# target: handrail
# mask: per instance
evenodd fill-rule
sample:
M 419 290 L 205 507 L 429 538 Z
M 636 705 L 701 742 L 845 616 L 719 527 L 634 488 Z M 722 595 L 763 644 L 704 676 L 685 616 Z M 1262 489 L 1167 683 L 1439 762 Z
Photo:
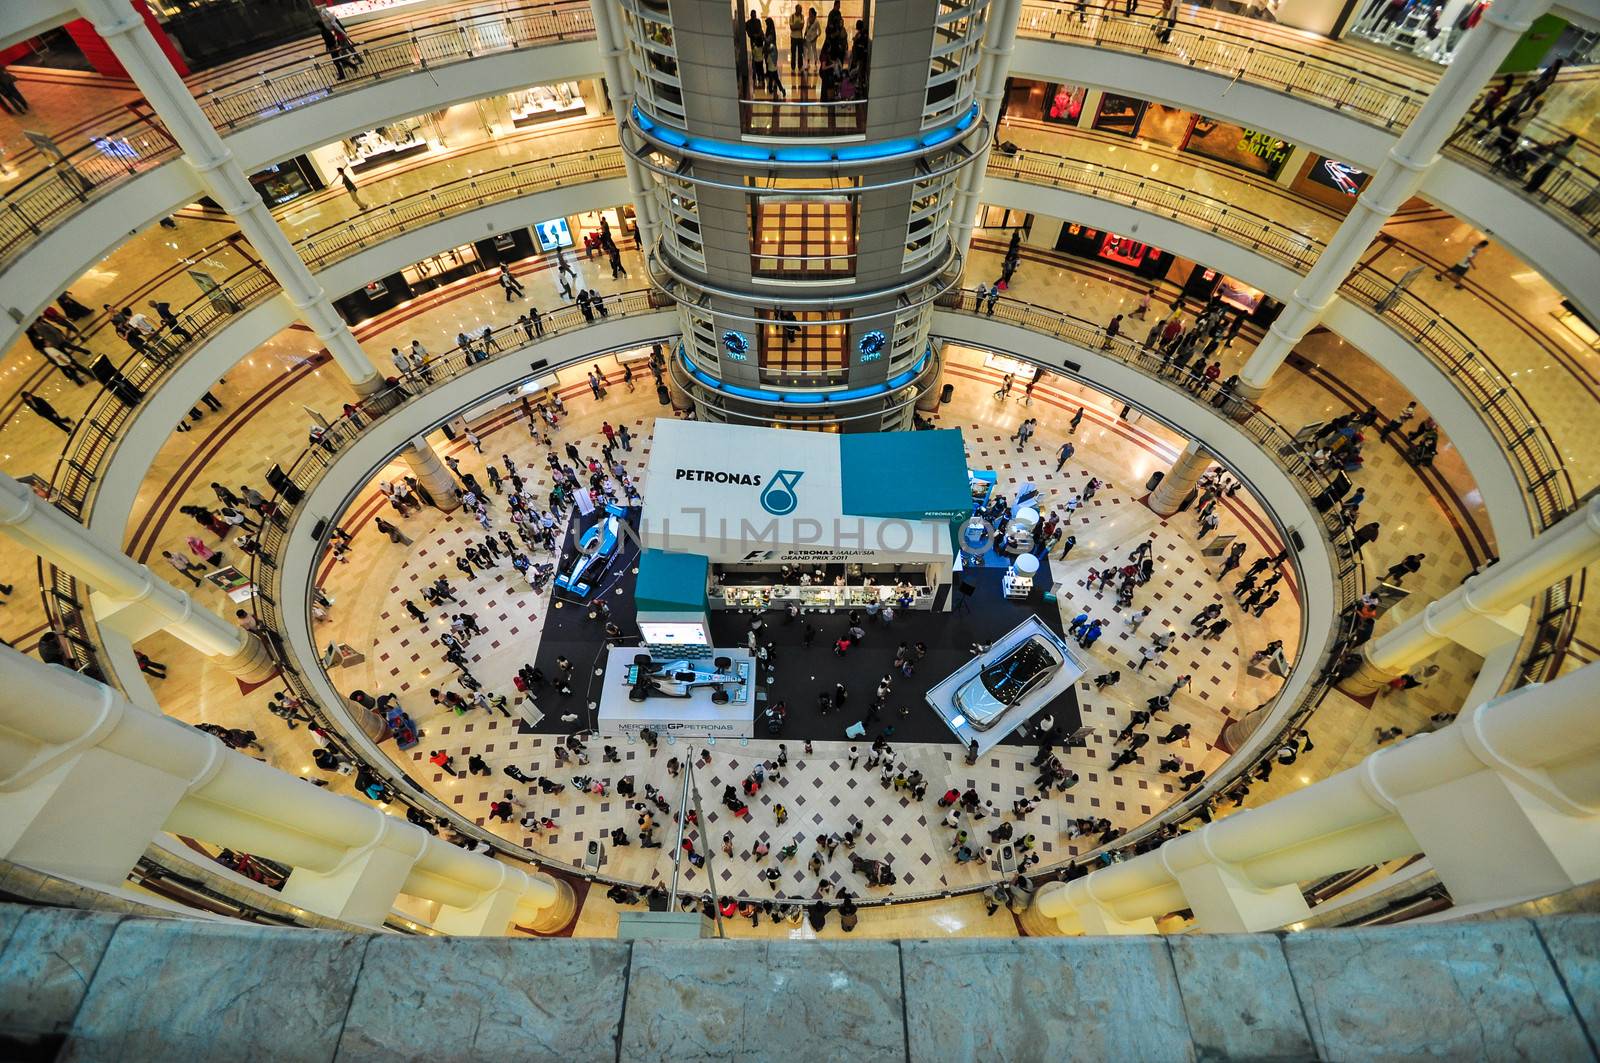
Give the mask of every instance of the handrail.
M 1522 479 L 1531 513 L 1540 530 L 1561 519 L 1575 499 L 1570 478 L 1549 435 L 1513 381 L 1495 367 L 1487 352 L 1439 312 L 1409 291 L 1391 297 L 1394 283 L 1364 264 L 1347 278 L 1339 291 L 1344 298 L 1377 314 L 1448 375 L 1479 409 Z M 1179 220 L 1194 228 L 1223 233 L 1286 266 L 1304 273 L 1326 245 L 1268 217 L 1236 207 L 1224 200 L 1160 180 L 1036 151 L 1020 151 L 1014 157 L 991 151 L 988 173 L 1071 189 Z
M 1403 335 L 1453 380 L 1459 390 L 1473 401 L 1522 480 L 1525 498 L 1539 531 L 1550 526 L 1570 512 L 1576 497 L 1570 476 L 1547 430 L 1514 384 L 1495 367 L 1485 352 L 1445 316 L 1408 291 L 1393 299 L 1394 282 L 1364 264 L 1348 276 L 1339 290 L 1342 297 L 1378 315 Z
M 1285 266 L 1304 274 L 1325 248 L 1325 242 L 1298 232 L 1294 227 L 1234 203 L 1181 185 L 1130 171 L 1035 150 L 1020 149 L 1014 154 L 990 151 L 987 174 L 1057 187 L 1185 222 L 1188 226 L 1226 235 L 1231 242 L 1245 246 Z
M 326 97 L 340 88 L 372 83 L 397 74 L 411 73 L 488 54 L 510 51 L 532 44 L 592 38 L 594 34 L 592 10 L 587 4 L 528 4 L 513 10 L 446 20 L 440 24 L 414 27 L 366 40 L 356 47 L 353 58 L 304 57 L 206 91 L 197 97 L 203 111 L 219 130 L 232 130 Z M 341 69 L 355 63 L 354 71 Z
M 19 255 L 34 240 L 111 187 L 178 157 L 180 151 L 163 124 L 152 116 L 141 115 L 64 153 L 65 158 L 52 161 L 0 195 L 0 267 Z
M 476 337 L 473 342 L 482 353 L 471 356 L 457 347 L 429 361 L 425 373 L 413 373 L 361 403 L 355 417 L 343 415 L 331 421 L 322 437 L 323 445 L 305 447 L 286 468 L 286 477 L 302 492 L 309 492 L 336 460 L 337 452 L 386 419 L 404 413 L 412 403 L 480 364 L 521 356 L 547 339 L 579 332 L 590 323 L 576 306 L 567 303 L 543 315 L 543 331 L 530 341 L 517 323 L 492 330 L 497 350 L 485 352 Z M 357 751 L 322 707 L 320 697 L 291 661 L 283 658 L 281 677 L 290 691 L 306 705 L 341 753 L 383 775 L 397 795 L 404 795 L 408 802 L 452 823 L 454 829 L 516 859 L 576 873 L 566 862 L 517 845 L 461 817 L 454 809 L 414 785 L 392 760 L 374 765 Z M 249 578 L 259 588 L 251 603 L 255 615 L 270 631 L 283 631 L 282 557 L 290 529 L 266 520 L 258 537 L 261 550 L 251 555 Z M 607 312 L 622 318 L 659 311 L 669 304 L 651 289 L 636 289 L 606 298 Z M 319 555 L 325 550 L 338 521 L 332 520 L 319 543 Z M 591 360 L 588 350 L 579 350 L 564 364 L 577 364 Z M 282 502 L 277 491 L 271 501 Z
M 529 187 L 515 176 L 542 169 L 553 172 L 552 180 L 558 184 L 567 179 L 575 158 L 593 159 L 595 166 L 612 165 L 612 156 L 620 160 L 620 149 L 606 149 L 509 166 L 485 175 L 459 180 L 441 188 L 452 189 L 442 201 L 433 193 L 420 193 L 369 213 L 375 216 L 344 236 L 338 224 L 302 238 L 307 248 L 322 248 L 308 256 L 322 266 L 382 235 L 405 227 L 427 213 L 422 206 L 401 206 L 408 201 L 416 204 L 431 203 L 434 213 L 463 204 L 489 202 L 492 197 L 526 192 Z M 58 471 L 64 500 L 76 500 L 76 508 L 61 507 L 80 517 L 93 480 L 93 469 L 101 463 L 129 410 L 109 410 L 111 418 L 96 416 L 93 407 L 82 423 L 89 429 L 73 458 L 64 460 Z M 227 279 L 223 296 L 240 310 L 276 288 L 265 271 L 252 265 Z M 196 338 L 209 334 L 233 312 L 225 312 L 219 302 L 201 297 L 186 307 L 180 316 Z M 123 369 L 142 391 L 170 368 L 179 350 L 173 346 L 170 356 L 162 360 L 135 358 Z M 1415 332 L 1429 335 L 1440 350 L 1450 350 L 1436 321 L 1418 322 L 1412 304 L 1426 312 L 1425 303 L 1406 297 L 1407 312 L 1394 319 L 1411 323 Z M 1258 427 L 1251 433 L 1264 443 L 1286 446 L 1289 433 L 1272 421 L 1269 428 L 1253 417 Z M 1098 324 L 1074 318 L 1071 329 L 1076 342 L 1096 343 Z M 1130 364 L 1149 372 L 1153 367 L 1150 355 L 1136 352 Z M 1001 303 L 1003 316 L 1018 314 L 1012 300 Z M 1493 406 L 1499 395 L 1479 388 L 1485 402 Z M 1050 320 L 1065 321 L 1064 316 L 1033 308 Z M 1136 345 L 1121 339 L 1113 347 L 1114 353 Z M 1547 491 L 1557 491 L 1562 477 L 1548 481 Z M 1191 196 L 1179 201 L 1192 207 L 1201 202 Z M 119 402 L 111 392 L 102 392 L 101 400 Z M 1485 379 L 1480 373 L 1468 373 L 1475 382 Z M 1313 705 L 1309 698 L 1302 708 L 1307 714 Z M 1456 363 L 1471 365 L 1455 352 Z M 1155 832 L 1157 819 L 1145 826 Z M 1146 835 L 1134 834 L 1130 845 Z M 164 336 L 153 343 L 171 343 Z M 1508 428 L 1517 422 L 1505 420 Z
M 1145 16 L 1127 16 L 1112 4 L 1092 5 L 1093 15 L 1080 21 L 1076 6 L 1026 2 L 1018 29 L 1018 37 L 1062 40 L 1170 60 L 1191 67 L 1315 101 L 1389 131 L 1404 126 L 1413 119 L 1432 87 L 1401 83 L 1354 64 L 1310 54 L 1302 47 L 1295 47 L 1215 26 L 1205 26 L 1197 18 L 1178 18 L 1164 40 L 1159 32 L 1164 20 Z
M 1146 854 L 1039 895 L 1041 916 L 1070 921 L 1085 908 L 1097 908 L 1122 921 L 1153 917 L 1191 907 L 1201 930 L 1223 930 L 1207 920 L 1238 921 L 1231 904 L 1215 904 L 1216 891 L 1201 884 L 1199 893 L 1185 887 L 1183 872 L 1224 867 L 1251 890 L 1268 891 L 1348 870 L 1353 865 L 1388 861 L 1421 852 L 1439 868 L 1446 888 L 1456 876 L 1485 907 L 1519 898 L 1536 885 L 1536 874 L 1506 871 L 1502 897 L 1488 897 L 1482 881 L 1496 858 L 1486 851 L 1474 870 L 1462 864 L 1480 841 L 1473 831 L 1444 832 L 1419 830 L 1443 800 L 1475 788 L 1464 781 L 1477 777 L 1516 782 L 1553 815 L 1580 818 L 1596 814 L 1591 791 L 1577 781 L 1592 778 L 1600 760 L 1599 707 L 1587 693 L 1595 683 L 1596 667 L 1472 706 L 1447 727 L 1368 754 L 1361 763 L 1279 799 L 1215 822 L 1168 844 L 1160 855 Z
M 435 186 L 380 205 L 375 205 L 353 217 L 340 220 L 294 239 L 294 246 L 310 268 L 317 271 L 372 244 L 388 240 L 424 219 L 450 216 L 454 213 L 516 198 L 534 192 L 622 176 L 624 172 L 623 154 L 617 146 L 523 161 Z
M 1076 5 L 1031 3 L 1024 5 L 1018 37 L 1070 41 L 1167 60 L 1317 102 L 1386 130 L 1398 130 L 1411 122 L 1434 86 L 1419 82 L 1406 84 L 1354 63 L 1308 53 L 1300 42 L 1284 43 L 1206 23 L 1198 16 L 1177 18 L 1166 42 L 1159 37 L 1160 17 L 1126 16 L 1113 4 L 1092 4 L 1081 17 Z M 1537 192 L 1524 192 L 1568 226 L 1593 237 L 1600 232 L 1600 178 L 1574 161 L 1562 160 Z M 1470 119 L 1453 135 L 1446 152 L 1509 187 L 1520 187 L 1520 179 L 1498 167 L 1498 155 L 1477 140 Z M 1557 140 L 1567 131 L 1535 120 Z
M 307 446 L 288 469 L 288 480 L 306 494 L 334 462 L 339 451 L 383 419 L 397 414 L 411 401 L 485 360 L 515 357 L 544 339 L 584 327 L 575 307 L 566 306 L 547 317 L 546 333 L 533 343 L 516 342 L 516 325 L 494 330 L 501 351 L 472 360 L 458 350 L 430 364 L 432 380 L 411 379 L 397 386 L 396 395 L 369 398 L 374 410 L 335 420 L 323 437 L 329 446 Z M 1185 818 L 1259 762 L 1255 760 L 1215 774 L 1203 787 L 1111 845 L 1041 870 L 1044 875 L 1064 873 L 1069 866 L 1088 863 L 1139 844 L 1177 817 Z M 272 629 L 282 631 L 284 592 L 280 560 L 290 529 L 267 522 L 260 537 L 261 552 L 252 557 L 251 577 L 261 590 L 253 601 L 257 617 Z M 586 874 L 465 821 L 451 808 L 429 794 L 420 800 L 406 775 L 390 762 L 371 766 L 397 785 L 395 791 L 431 814 L 444 816 L 457 830 L 519 860 L 559 865 L 567 873 Z M 1309 494 L 1323 490 L 1327 480 L 1312 466 L 1287 429 L 1253 406 L 1240 424 Z M 1094 348 L 1101 347 L 1104 332 L 1093 322 L 1007 299 L 995 315 L 1023 326 Z M 316 693 L 290 663 L 282 674 L 287 687 L 310 708 L 348 756 L 369 764 L 343 739 L 319 705 Z M 1158 373 L 1162 360 L 1134 342 L 1119 338 L 1105 352 L 1173 387 Z M 1362 566 L 1346 560 L 1337 574 L 1338 606 L 1342 612 L 1363 590 Z M 1312 683 L 1290 717 L 1289 728 L 1301 726 L 1329 686 L 1320 678 Z M 857 903 L 900 904 L 983 890 L 993 883 L 984 882 L 954 890 L 872 899 Z M 625 316 L 650 307 L 649 292 L 630 292 L 614 298 L 612 305 Z M 1326 536 L 1338 542 L 1349 530 L 1336 514 L 1324 514 L 1319 521 Z M 1231 401 L 1213 384 L 1185 390 L 1195 402 Z M 595 881 L 637 884 L 595 874 Z M 577 354 L 571 364 L 587 361 L 587 354 Z M 1312 661 L 1303 658 L 1302 667 L 1312 667 Z M 325 531 L 323 548 L 331 536 Z
M 197 99 L 210 121 L 225 133 L 286 112 L 348 88 L 363 87 L 393 76 L 531 46 L 593 37 L 592 10 L 585 4 L 559 5 L 532 4 L 506 11 L 446 20 L 372 38 L 355 47 L 361 65 L 342 79 L 334 59 L 297 57 L 281 65 L 199 92 Z M 50 163 L 0 196 L 0 265 L 4 265 L 84 203 L 98 197 L 133 176 L 178 157 L 179 149 L 158 118 L 143 116 L 66 152 L 64 160 Z
M 1536 190 L 1528 191 L 1525 186 L 1526 177 L 1522 174 L 1509 172 L 1502 163 L 1502 154 L 1494 148 L 1494 141 L 1488 138 L 1485 130 L 1466 120 L 1452 136 L 1445 147 L 1445 154 L 1521 195 L 1531 198 L 1543 209 L 1555 215 L 1564 225 L 1590 237 L 1600 236 L 1600 178 L 1580 164 L 1569 159 L 1561 160 Z M 1537 169 L 1536 163 L 1524 166 L 1525 170 Z M 1552 138 L 1559 138 L 1561 134 L 1558 130 Z

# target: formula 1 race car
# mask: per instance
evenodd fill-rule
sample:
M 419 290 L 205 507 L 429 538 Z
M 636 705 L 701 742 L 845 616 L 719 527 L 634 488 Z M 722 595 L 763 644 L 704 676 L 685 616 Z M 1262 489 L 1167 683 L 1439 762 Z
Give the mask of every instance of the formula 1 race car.
M 627 509 L 609 502 L 601 519 L 582 534 L 577 550 L 563 558 L 560 571 L 555 578 L 555 588 L 583 600 L 588 597 L 615 556 L 619 553 L 623 539 L 621 531 L 622 522 L 626 519 Z
M 716 657 L 708 670 L 706 662 L 689 660 L 655 661 L 649 654 L 637 654 L 625 674 L 625 680 L 630 686 L 629 699 L 638 702 L 651 697 L 688 698 L 695 687 L 714 687 L 710 700 L 715 704 L 727 704 L 731 698 L 726 687 L 741 685 L 746 678 L 728 657 Z

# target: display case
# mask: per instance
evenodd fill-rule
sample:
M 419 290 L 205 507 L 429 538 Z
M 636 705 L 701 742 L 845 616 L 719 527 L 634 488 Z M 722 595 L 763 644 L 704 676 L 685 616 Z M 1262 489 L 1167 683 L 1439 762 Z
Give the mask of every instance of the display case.
M 430 148 L 423 129 L 423 119 L 417 118 L 393 123 L 347 137 L 343 142 L 344 151 L 342 164 L 352 172 L 359 174 L 383 165 L 426 152 Z
M 586 114 L 586 105 L 577 82 L 568 81 L 545 85 L 510 94 L 509 101 L 513 125 L 519 129 L 562 119 Z
M 708 593 L 712 609 L 786 609 L 788 605 L 795 604 L 806 611 L 830 611 L 841 609 L 863 608 L 875 602 L 899 609 L 931 609 L 933 601 L 932 591 L 924 587 L 915 587 L 908 584 L 877 586 L 850 584 L 843 586 L 769 585 L 718 585 Z

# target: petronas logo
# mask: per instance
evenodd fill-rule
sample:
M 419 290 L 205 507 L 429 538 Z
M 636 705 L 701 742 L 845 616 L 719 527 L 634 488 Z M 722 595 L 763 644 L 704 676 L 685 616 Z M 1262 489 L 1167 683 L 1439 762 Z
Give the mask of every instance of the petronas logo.
M 783 516 L 789 514 L 796 508 L 798 502 L 795 486 L 803 475 L 803 471 L 778 469 L 773 475 L 760 496 L 760 503 L 767 512 L 775 516 Z

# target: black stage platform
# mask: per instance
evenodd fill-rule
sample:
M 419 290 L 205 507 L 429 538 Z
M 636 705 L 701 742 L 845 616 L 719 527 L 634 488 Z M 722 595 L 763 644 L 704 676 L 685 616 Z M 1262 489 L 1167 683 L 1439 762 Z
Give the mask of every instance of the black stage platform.
M 985 568 L 967 572 L 975 592 L 952 612 L 898 611 L 888 626 L 862 615 L 865 638 L 840 659 L 832 647 L 848 626 L 848 612 L 805 612 L 791 624 L 781 610 L 763 612 L 762 643 L 772 643 L 777 681 L 762 687 L 769 699 L 787 702 L 787 724 L 777 738 L 789 741 L 846 741 L 845 728 L 863 718 L 881 677 L 891 672 L 898 643 L 925 643 L 929 651 L 909 680 L 895 671 L 888 708 L 867 729 L 867 742 L 892 726 L 891 742 L 956 743 L 955 737 L 923 698 L 927 690 L 971 659 L 974 642 L 990 643 L 1032 614 L 1058 633 L 1063 632 L 1057 607 L 1042 602 L 1040 588 L 1051 586 L 1048 561 L 1042 561 L 1032 598 L 1019 603 L 1005 599 L 1001 589 L 1002 568 Z M 563 699 L 549 682 L 534 694 L 545 717 L 536 730 L 543 733 L 568 733 L 593 726 L 588 703 L 599 701 L 599 677 L 593 673 L 604 664 L 604 619 L 589 620 L 590 604 L 557 597 L 546 612 L 537 665 L 552 680 L 558 673 L 556 658 L 562 654 L 574 663 L 573 694 Z M 627 541 L 590 602 L 602 599 L 625 636 L 623 652 L 635 653 L 637 631 L 633 598 L 638 558 L 634 543 Z M 717 646 L 746 647 L 753 611 L 711 611 L 712 634 Z M 1068 690 L 1037 715 L 1053 714 L 1063 734 L 1069 734 L 1081 724 L 1075 690 Z M 849 695 L 844 709 L 823 717 L 819 711 L 819 693 L 843 682 Z M 566 540 L 571 543 L 604 512 L 598 509 L 580 523 L 575 514 Z M 811 648 L 802 645 L 807 621 L 817 630 Z M 755 738 L 769 738 L 758 717 Z M 1029 741 L 1013 734 L 1004 741 L 1021 745 Z M 577 721 L 562 722 L 561 715 L 577 714 Z M 637 509 L 630 511 L 630 521 L 638 521 Z

